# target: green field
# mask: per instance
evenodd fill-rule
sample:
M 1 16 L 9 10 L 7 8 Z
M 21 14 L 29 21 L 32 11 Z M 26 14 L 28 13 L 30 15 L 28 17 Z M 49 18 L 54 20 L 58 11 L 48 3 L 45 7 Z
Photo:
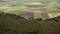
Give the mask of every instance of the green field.
M 24 9 L 22 7 L 18 6 L 13 6 L 7 9 L 1 9 L 0 7 L 0 11 L 5 11 L 11 9 L 16 9 L 14 10 L 8 11 L 7 13 L 19 15 L 21 10 Z M 59 10 L 56 8 L 47 8 L 48 13 L 49 11 L 54 12 L 60 12 L 60 10 Z M 35 18 L 39 18 L 40 16 L 40 14 L 36 12 L 37 13 L 34 13 Z

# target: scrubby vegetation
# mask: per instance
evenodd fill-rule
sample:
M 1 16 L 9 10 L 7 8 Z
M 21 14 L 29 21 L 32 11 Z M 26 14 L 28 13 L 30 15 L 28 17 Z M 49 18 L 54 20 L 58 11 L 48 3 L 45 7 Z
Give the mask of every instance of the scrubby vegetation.
M 43 22 L 42 19 L 38 19 L 34 20 L 35 19 L 29 20 L 28 20 L 24 18 L 14 14 L 12 14 L 0 13 L 0 34 L 60 34 L 60 25 L 59 21 L 60 23 L 59 19 L 60 17 L 53 18 L 44 20 Z M 41 20 L 39 22 L 35 21 L 37 20 Z M 52 21 L 52 19 L 53 19 L 53 20 Z M 58 21 L 55 21 L 56 20 Z

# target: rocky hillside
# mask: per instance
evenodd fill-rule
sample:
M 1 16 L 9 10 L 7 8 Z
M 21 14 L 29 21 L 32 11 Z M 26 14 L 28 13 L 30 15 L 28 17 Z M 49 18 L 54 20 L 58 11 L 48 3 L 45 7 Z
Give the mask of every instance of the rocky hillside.
M 36 20 L 32 19 L 33 20 L 28 20 L 22 17 L 12 14 L 0 13 L 0 34 L 60 34 L 60 20 L 59 22 L 60 18 L 59 20 L 60 17 L 53 18 L 44 20 L 45 21 L 41 21 L 37 22 Z M 53 20 L 52 21 L 52 19 L 53 19 Z M 58 21 L 55 21 L 56 20 Z

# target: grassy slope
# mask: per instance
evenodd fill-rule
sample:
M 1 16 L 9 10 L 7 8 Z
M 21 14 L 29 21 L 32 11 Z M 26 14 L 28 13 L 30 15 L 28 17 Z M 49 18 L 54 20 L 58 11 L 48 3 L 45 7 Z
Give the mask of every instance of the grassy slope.
M 16 11 L 9 12 L 10 14 L 14 14 L 19 15 L 20 11 L 22 8 L 20 7 L 13 7 L 11 8 L 18 10 Z M 33 11 L 35 18 L 40 18 L 40 11 L 36 10 L 34 11 Z M 55 8 L 48 8 L 47 11 L 59 12 L 60 12 L 60 10 L 59 10 Z
M 23 8 L 19 7 L 15 6 L 17 7 L 11 7 L 12 9 L 16 9 L 16 11 L 12 11 L 8 13 L 13 14 L 19 15 L 20 11 L 20 10 Z M 38 11 L 34 11 L 35 18 L 39 18 L 40 14 L 40 12 Z M 51 11 L 56 11 L 57 10 L 57 12 L 60 12 L 60 10 L 59 10 L 53 8 L 51 9 L 51 8 L 46 10 Z

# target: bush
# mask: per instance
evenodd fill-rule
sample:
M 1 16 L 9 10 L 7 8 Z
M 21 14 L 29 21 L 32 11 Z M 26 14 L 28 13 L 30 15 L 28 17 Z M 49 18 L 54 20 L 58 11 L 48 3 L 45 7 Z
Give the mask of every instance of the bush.
M 4 34 L 3 30 L 4 31 L 6 32 L 7 31 L 7 33 L 10 29 L 11 32 L 17 32 L 21 33 L 25 31 L 26 32 L 31 32 L 35 31 L 37 26 L 35 25 L 37 24 L 32 21 L 26 20 L 25 18 L 12 14 L 10 14 L 0 13 L 0 32 L 1 30 Z M 5 31 L 5 30 L 6 30 L 6 31 Z
M 47 19 L 44 21 L 40 21 L 40 23 L 39 23 L 35 20 L 34 19 L 28 20 L 20 16 L 13 14 L 7 14 L 2 12 L 1 14 L 0 12 L 0 34 L 60 34 L 60 23 L 57 21 L 56 23 L 55 19 L 58 20 L 59 20 L 60 17 L 50 18 L 52 19 Z M 39 18 L 38 20 L 40 20 Z

